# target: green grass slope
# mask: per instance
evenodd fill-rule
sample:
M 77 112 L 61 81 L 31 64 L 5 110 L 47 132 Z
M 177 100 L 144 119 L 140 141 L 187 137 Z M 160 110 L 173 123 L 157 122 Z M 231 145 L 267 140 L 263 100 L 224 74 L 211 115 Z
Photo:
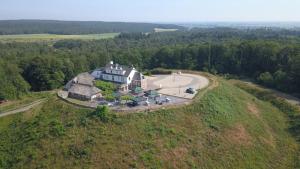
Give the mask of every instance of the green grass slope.
M 127 168 L 200 168 L 263 169 L 283 169 L 296 168 L 298 145 L 294 138 L 287 131 L 289 125 L 285 113 L 281 111 L 268 102 L 261 101 L 241 89 L 221 80 L 219 86 L 208 92 L 200 99 L 196 100 L 194 104 L 180 108 L 159 111 L 151 113 L 146 113 L 123 115 L 112 115 L 109 121 L 104 123 L 93 114 L 92 110 L 76 108 L 55 98 L 51 99 L 48 104 L 41 106 L 30 112 L 0 119 L 0 168 Z

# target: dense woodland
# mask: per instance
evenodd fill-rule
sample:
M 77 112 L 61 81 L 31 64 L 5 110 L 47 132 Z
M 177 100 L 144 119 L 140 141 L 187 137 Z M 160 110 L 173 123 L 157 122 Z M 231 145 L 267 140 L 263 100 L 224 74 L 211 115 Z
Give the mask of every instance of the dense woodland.
M 173 29 L 178 29 L 182 30 L 184 28 L 176 25 L 166 24 L 137 23 L 113 22 L 88 21 L 65 21 L 43 20 L 5 20 L 0 22 L 0 35 L 21 34 L 61 34 L 65 35 L 74 34 L 93 34 L 108 33 L 131 32 L 153 32 L 154 28 Z
M 79 72 L 90 71 L 98 67 L 105 65 L 108 61 L 113 60 L 121 64 L 134 65 L 143 71 L 159 67 L 171 69 L 185 69 L 207 71 L 215 74 L 232 75 L 254 80 L 266 86 L 290 93 L 295 94 L 300 94 L 300 31 L 280 29 L 249 29 L 214 28 L 210 29 L 196 29 L 185 31 L 146 34 L 142 33 L 122 33 L 117 38 L 108 40 L 88 41 L 75 41 L 69 40 L 59 41 L 53 44 L 45 43 L 0 43 L 0 75 L 1 79 L 0 84 L 0 99 L 15 99 L 30 91 L 52 90 L 60 87 Z

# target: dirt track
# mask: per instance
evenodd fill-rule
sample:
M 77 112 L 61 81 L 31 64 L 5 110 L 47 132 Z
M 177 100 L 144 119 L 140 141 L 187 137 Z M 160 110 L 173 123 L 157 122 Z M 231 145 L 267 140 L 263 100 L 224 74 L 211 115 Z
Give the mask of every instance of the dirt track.
M 38 105 L 39 105 L 44 102 L 45 102 L 45 99 L 40 99 L 42 100 L 38 100 L 27 105 L 17 109 L 9 111 L 4 112 L 0 112 L 0 118 L 10 115 L 19 113 L 27 111 L 37 106 Z

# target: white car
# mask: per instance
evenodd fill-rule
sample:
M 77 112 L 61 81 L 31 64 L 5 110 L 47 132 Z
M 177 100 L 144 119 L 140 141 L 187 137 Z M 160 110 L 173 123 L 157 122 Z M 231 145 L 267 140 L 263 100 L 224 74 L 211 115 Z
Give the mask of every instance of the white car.
M 171 101 L 171 99 L 170 98 L 166 98 L 165 100 L 167 103 Z
M 115 105 L 113 103 L 109 103 L 108 102 L 107 106 L 111 107 Z

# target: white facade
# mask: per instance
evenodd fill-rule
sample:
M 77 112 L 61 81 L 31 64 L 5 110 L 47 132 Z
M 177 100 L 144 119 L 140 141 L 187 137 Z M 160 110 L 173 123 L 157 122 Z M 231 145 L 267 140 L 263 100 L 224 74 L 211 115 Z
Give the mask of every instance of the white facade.
M 101 70 L 95 70 L 90 74 L 97 79 L 101 79 L 102 77 L 101 78 L 103 71 Z
M 134 80 L 136 73 L 138 73 L 134 67 L 132 66 L 133 67 L 122 66 L 117 64 L 113 64 L 113 62 L 110 62 L 110 64 L 107 64 L 106 67 L 105 67 L 101 69 L 97 69 L 92 72 L 91 75 L 97 79 L 103 80 L 115 83 L 117 83 L 125 87 L 125 90 L 128 90 L 128 88 L 133 86 L 140 83 L 136 83 L 136 80 Z
M 107 74 L 107 72 L 103 72 L 100 76 L 102 77 L 96 76 L 100 78 L 97 79 L 102 79 L 108 81 L 119 83 L 126 84 L 131 84 L 132 82 L 133 77 L 136 71 L 137 70 L 131 70 L 131 71 L 128 76 L 126 76 L 115 74 Z

